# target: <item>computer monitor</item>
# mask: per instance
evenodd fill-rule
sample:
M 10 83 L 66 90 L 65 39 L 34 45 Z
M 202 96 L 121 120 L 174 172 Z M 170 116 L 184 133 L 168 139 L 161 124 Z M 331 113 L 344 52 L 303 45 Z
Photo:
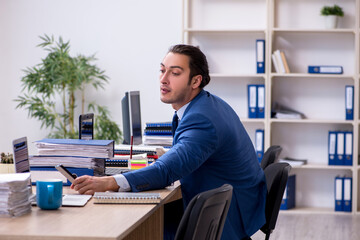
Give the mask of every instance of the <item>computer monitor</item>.
M 133 136 L 133 144 L 138 145 L 142 143 L 142 129 L 141 120 L 140 97 L 140 91 L 130 91 L 125 93 L 125 95 L 122 100 L 122 107 L 123 129 L 123 144 L 131 144 L 131 136 Z

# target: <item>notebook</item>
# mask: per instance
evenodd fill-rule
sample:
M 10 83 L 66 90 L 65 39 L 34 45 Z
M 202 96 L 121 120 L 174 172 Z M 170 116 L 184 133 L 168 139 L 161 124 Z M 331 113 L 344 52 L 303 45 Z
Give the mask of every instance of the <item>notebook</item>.
M 161 200 L 160 193 L 145 193 L 123 192 L 95 192 L 94 197 L 93 195 L 94 201 L 94 203 L 107 204 L 115 203 L 116 204 L 120 203 L 127 204 L 142 204 L 147 203 L 149 204 L 160 203 Z

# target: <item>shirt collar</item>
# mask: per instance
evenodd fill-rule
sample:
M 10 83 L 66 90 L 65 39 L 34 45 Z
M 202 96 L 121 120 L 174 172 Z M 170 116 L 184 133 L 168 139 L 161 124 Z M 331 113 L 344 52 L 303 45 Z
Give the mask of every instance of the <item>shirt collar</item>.
M 183 106 L 178 110 L 176 112 L 177 115 L 179 120 L 179 122 L 182 118 L 186 109 L 191 102 L 188 103 Z

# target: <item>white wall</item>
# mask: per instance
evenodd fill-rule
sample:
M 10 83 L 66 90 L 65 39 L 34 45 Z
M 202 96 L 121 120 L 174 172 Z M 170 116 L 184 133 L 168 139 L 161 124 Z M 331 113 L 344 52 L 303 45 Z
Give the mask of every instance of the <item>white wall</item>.
M 52 35 L 56 37 L 62 36 L 64 40 L 70 40 L 72 55 L 83 54 L 88 56 L 95 53 L 98 60 L 96 64 L 109 75 L 110 81 L 105 90 L 89 92 L 89 98 L 109 107 L 113 118 L 121 127 L 121 99 L 127 90 L 140 90 L 143 123 L 153 121 L 170 121 L 173 113 L 171 106 L 163 103 L 159 100 L 159 64 L 170 46 L 181 42 L 181 21 L 182 17 L 181 0 L 51 0 L 0 0 L 0 111 L 0 151 L 11 152 L 11 140 L 23 136 L 27 136 L 29 143 L 47 136 L 48 131 L 40 128 L 40 122 L 34 119 L 29 119 L 25 110 L 21 109 L 15 109 L 16 104 L 13 100 L 21 94 L 21 79 L 24 74 L 22 70 L 28 67 L 32 67 L 39 63 L 41 58 L 46 56 L 46 52 L 35 46 L 41 42 L 39 36 L 45 34 Z M 30 143 L 30 152 L 33 153 L 34 149 Z

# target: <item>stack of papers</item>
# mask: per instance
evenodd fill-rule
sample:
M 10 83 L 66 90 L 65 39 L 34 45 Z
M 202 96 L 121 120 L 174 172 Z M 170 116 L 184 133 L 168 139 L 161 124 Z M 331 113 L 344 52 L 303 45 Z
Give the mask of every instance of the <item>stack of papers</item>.
M 307 160 L 305 159 L 298 159 L 286 157 L 278 160 L 280 161 L 278 162 L 284 162 L 289 164 L 293 167 L 300 166 L 306 164 L 307 164 Z
M 168 146 L 172 146 L 173 138 L 172 136 L 162 135 L 164 136 L 158 135 L 146 135 L 148 136 L 144 136 L 144 145 L 153 145 Z
M 27 213 L 31 212 L 31 204 L 29 200 L 30 191 L 29 189 L 30 173 L 14 173 L 10 174 L 0 174 L 0 217 L 6 216 L 10 217 L 15 216 L 20 216 Z
M 307 117 L 302 113 L 297 111 L 283 105 L 276 102 L 275 102 L 272 107 L 272 116 L 273 118 L 282 119 L 304 119 Z

